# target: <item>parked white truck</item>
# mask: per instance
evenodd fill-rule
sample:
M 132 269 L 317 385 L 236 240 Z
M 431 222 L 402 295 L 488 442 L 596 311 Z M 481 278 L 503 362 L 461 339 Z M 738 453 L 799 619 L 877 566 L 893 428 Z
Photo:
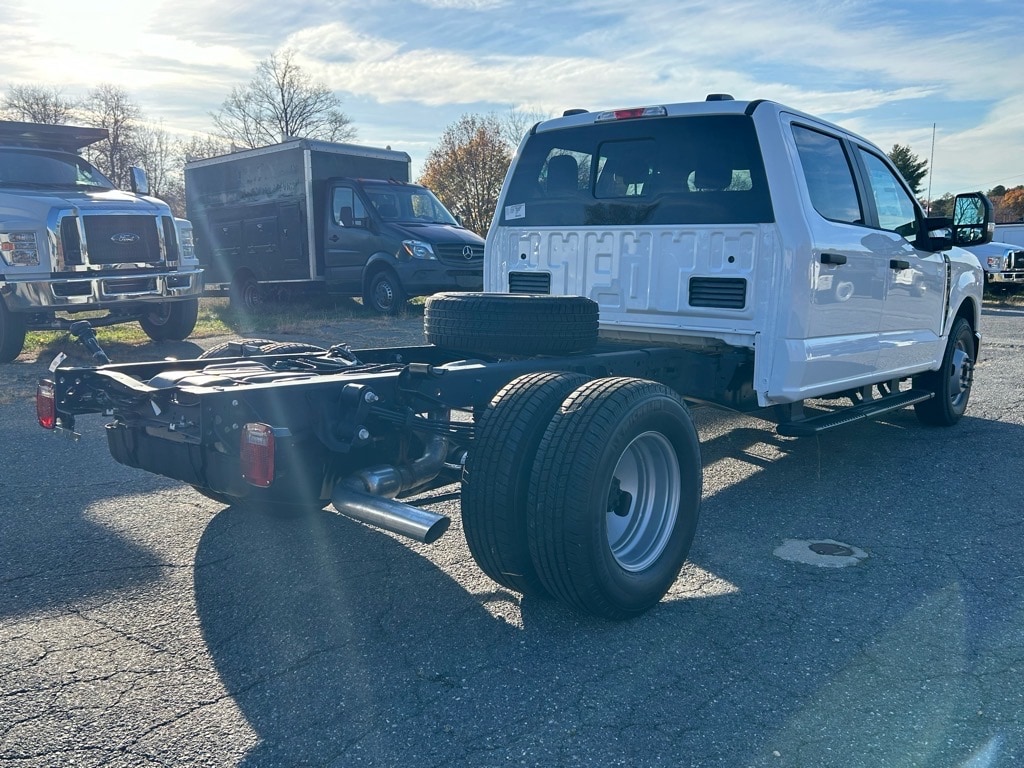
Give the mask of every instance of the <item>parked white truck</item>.
M 1024 245 L 1016 245 L 1006 242 L 999 242 L 995 240 L 979 245 L 967 246 L 967 250 L 971 252 L 978 258 L 985 273 L 986 284 L 990 289 L 1007 288 L 1024 285 Z
M 1002 242 L 1020 247 L 1024 247 L 1024 221 L 1020 222 L 1006 223 L 995 223 L 993 239 Z
M 150 338 L 179 340 L 187 337 L 195 326 L 203 274 L 193 254 L 191 225 L 184 219 L 175 219 L 166 203 L 147 195 L 144 173 L 134 168 L 135 190 L 130 193 L 118 189 L 98 170 L 76 152 L 108 136 L 105 129 L 0 121 L 0 362 L 11 362 L 21 353 L 27 329 L 68 329 L 78 313 L 106 310 L 106 315 L 89 320 L 94 327 L 137 320 Z
M 258 341 L 222 345 L 201 359 L 58 369 L 37 390 L 37 414 L 42 427 L 73 433 L 77 414 L 106 412 L 108 445 L 117 461 L 184 481 L 211 498 L 228 504 L 320 508 L 330 503 L 344 515 L 430 543 L 445 531 L 448 519 L 400 499 L 425 490 L 461 481 L 461 516 L 470 551 L 481 569 L 502 586 L 524 593 L 550 594 L 576 609 L 611 618 L 631 617 L 657 604 L 678 576 L 694 536 L 701 497 L 702 457 L 687 402 L 710 404 L 775 420 L 782 435 L 808 435 L 910 406 L 927 425 L 953 426 L 965 412 L 972 387 L 984 280 L 977 258 L 956 246 L 990 239 L 992 207 L 981 193 L 958 196 L 953 220 L 927 218 L 883 151 L 831 123 L 769 101 L 742 102 L 719 96 L 706 101 L 597 112 L 574 111 L 531 128 L 508 172 L 486 243 L 484 293 L 436 294 L 425 302 L 425 346 L 399 349 L 323 349 Z

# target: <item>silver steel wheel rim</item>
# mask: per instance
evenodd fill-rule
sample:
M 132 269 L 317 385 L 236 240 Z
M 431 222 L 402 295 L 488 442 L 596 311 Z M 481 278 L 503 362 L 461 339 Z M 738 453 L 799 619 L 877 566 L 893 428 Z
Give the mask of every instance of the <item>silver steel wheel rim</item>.
M 246 283 L 243 288 L 243 305 L 248 308 L 253 309 L 257 308 L 261 302 L 260 297 L 260 290 L 257 284 L 253 283 Z
M 958 342 L 953 352 L 951 369 L 949 373 L 950 377 L 949 386 L 951 405 L 955 408 L 960 407 L 964 402 L 971 388 L 973 375 L 973 363 L 962 342 Z
M 378 282 L 375 288 L 375 296 L 378 306 L 386 309 L 390 309 L 394 302 L 394 293 L 390 285 L 385 279 Z
M 612 555 L 620 567 L 629 572 L 641 572 L 655 563 L 664 551 L 675 527 L 681 496 L 681 474 L 676 453 L 670 441 L 660 433 L 651 431 L 640 434 L 627 446 L 614 469 L 608 495 L 609 503 L 606 518 L 607 539 Z

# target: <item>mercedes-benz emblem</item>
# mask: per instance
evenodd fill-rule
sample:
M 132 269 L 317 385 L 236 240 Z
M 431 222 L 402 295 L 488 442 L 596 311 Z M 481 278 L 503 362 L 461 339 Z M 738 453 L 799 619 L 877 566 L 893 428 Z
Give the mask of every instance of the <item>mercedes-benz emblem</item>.
M 110 238 L 114 243 L 123 244 L 130 244 L 138 242 L 140 238 L 139 234 L 128 232 L 119 233 L 113 234 Z
M 474 255 L 472 246 L 467 245 L 462 249 L 462 254 L 465 259 L 470 260 L 472 259 Z

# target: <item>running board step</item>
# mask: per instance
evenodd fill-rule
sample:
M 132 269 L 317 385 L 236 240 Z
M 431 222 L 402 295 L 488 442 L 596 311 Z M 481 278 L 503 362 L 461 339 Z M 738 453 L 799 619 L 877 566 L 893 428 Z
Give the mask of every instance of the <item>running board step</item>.
M 934 396 L 932 392 L 919 389 L 913 389 L 903 392 L 805 419 L 778 424 L 776 430 L 777 434 L 789 437 L 801 437 L 813 435 L 837 427 L 869 419 L 925 401 Z

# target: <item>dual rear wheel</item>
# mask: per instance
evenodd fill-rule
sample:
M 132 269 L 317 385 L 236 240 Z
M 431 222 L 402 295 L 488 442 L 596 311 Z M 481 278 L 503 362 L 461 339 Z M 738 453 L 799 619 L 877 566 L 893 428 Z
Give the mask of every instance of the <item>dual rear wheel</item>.
M 500 584 L 526 594 L 549 594 L 580 611 L 612 619 L 625 619 L 646 611 L 664 596 L 682 569 L 695 532 L 701 495 L 702 474 L 698 438 L 686 406 L 672 390 L 655 382 L 629 378 L 589 379 L 574 373 L 540 373 L 521 376 L 499 391 L 480 418 L 474 448 L 467 461 L 463 482 L 462 515 L 469 548 L 483 571 Z

